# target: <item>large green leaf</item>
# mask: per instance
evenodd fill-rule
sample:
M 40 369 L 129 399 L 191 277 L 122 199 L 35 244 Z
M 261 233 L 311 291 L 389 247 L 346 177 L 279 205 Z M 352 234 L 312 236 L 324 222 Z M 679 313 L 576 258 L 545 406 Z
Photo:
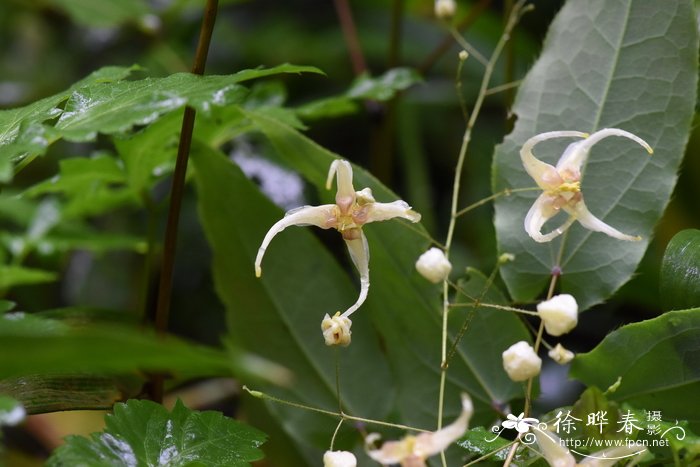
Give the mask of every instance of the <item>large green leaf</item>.
M 64 445 L 57 449 L 47 462 L 47 466 L 96 467 L 166 466 L 171 467 L 189 466 L 244 467 L 264 456 L 258 448 L 264 443 L 266 436 L 256 429 L 213 411 L 193 411 L 185 407 L 179 399 L 171 413 L 161 405 L 150 401 L 132 400 L 124 404 L 117 404 L 114 408 L 114 413 L 105 417 L 106 427 L 102 433 L 94 433 L 88 438 L 77 436 L 69 436 Z
M 157 336 L 153 333 L 121 325 L 96 325 L 73 327 L 57 320 L 45 319 L 20 312 L 4 314 L 0 320 L 0 338 L 3 348 L 0 358 L 0 378 L 39 374 L 91 373 L 108 374 L 122 374 L 138 371 L 167 371 L 189 376 L 231 375 L 236 374 L 260 377 L 266 379 L 284 376 L 280 369 L 238 352 L 229 352 L 197 345 L 169 336 Z
M 690 229 L 679 232 L 673 237 L 669 243 L 665 252 L 661 269 L 660 289 L 662 301 L 665 309 L 683 309 L 700 306 L 700 255 L 700 230 Z
M 594 385 L 604 390 L 619 381 L 619 386 L 607 397 L 619 401 L 626 401 L 637 407 L 663 411 L 665 417 L 689 420 L 696 428 L 700 422 L 700 405 L 692 403 L 700 392 L 700 309 L 672 311 L 656 318 L 641 322 L 627 325 L 611 333 L 593 350 L 584 354 L 579 354 L 572 364 L 571 375 L 588 385 Z
M 0 112 L 0 181 L 6 181 L 11 177 L 10 162 L 23 158 L 43 154 L 49 145 L 61 137 L 74 141 L 86 141 L 94 139 L 98 133 L 115 134 L 126 132 L 136 125 L 144 125 L 152 123 L 164 115 L 181 109 L 187 104 L 206 114 L 210 113 L 212 107 L 219 107 L 241 101 L 247 90 L 238 84 L 244 81 L 284 73 L 320 72 L 317 68 L 284 64 L 272 68 L 244 70 L 228 76 L 201 76 L 185 73 L 179 73 L 163 78 L 149 78 L 127 81 L 123 79 L 134 69 L 109 67 L 99 70 L 62 93 L 24 107 Z
M 517 259 L 503 268 L 503 277 L 512 296 L 519 301 L 530 301 L 543 291 L 554 266 L 562 267 L 561 289 L 576 296 L 581 310 L 603 301 L 631 277 L 649 242 L 653 229 L 669 200 L 688 136 L 695 103 L 698 45 L 695 15 L 690 0 L 655 1 L 651 0 L 594 0 L 584 2 L 569 0 L 551 24 L 542 54 L 521 85 L 513 109 L 518 118 L 514 130 L 496 150 L 493 168 L 493 191 L 536 186 L 523 168 L 518 152 L 521 145 L 529 138 L 539 133 L 554 130 L 576 130 L 590 133 L 606 127 L 622 128 L 644 138 L 655 150 L 651 158 L 637 144 L 622 138 L 609 138 L 596 145 L 591 152 L 582 185 L 582 192 L 589 208 L 595 215 L 624 232 L 644 237 L 641 242 L 627 242 L 589 231 L 575 223 L 564 236 L 547 244 L 538 244 L 524 233 L 523 220 L 538 192 L 520 192 L 496 201 L 495 223 L 500 251 L 514 253 Z M 550 163 L 555 162 L 569 141 L 557 140 L 537 145 L 537 154 Z M 560 215 L 544 227 L 547 232 L 563 221 Z M 562 263 L 556 261 L 563 241 Z
M 320 325 L 325 313 L 332 313 L 352 303 L 357 292 L 349 278 L 317 239 L 306 229 L 291 229 L 274 240 L 265 258 L 262 279 L 255 279 L 253 264 L 256 252 L 267 230 L 283 213 L 262 195 L 251 181 L 223 155 L 200 145 L 193 155 L 200 218 L 213 252 L 213 269 L 217 292 L 228 309 L 229 332 L 236 344 L 282 364 L 294 372 L 295 381 L 290 389 L 264 388 L 288 399 L 331 410 L 337 410 L 335 382 L 335 360 L 340 359 L 342 400 L 347 410 L 358 416 L 384 417 L 387 413 L 394 390 L 387 365 L 379 349 L 378 340 L 367 319 L 355 319 L 353 327 L 354 341 L 350 347 L 337 352 L 325 346 Z M 315 445 L 317 449 L 328 445 L 336 420 L 301 410 L 275 405 L 270 407 L 297 441 L 303 445 Z
M 371 286 L 368 300 L 353 318 L 360 323 L 370 318 L 384 339 L 386 352 L 394 372 L 395 384 L 402 389 L 398 393 L 398 420 L 404 423 L 427 428 L 434 427 L 440 376 L 440 347 L 441 325 L 439 287 L 428 282 L 415 271 L 415 261 L 428 245 L 423 228 L 399 221 L 391 221 L 368 225 L 363 229 L 367 236 L 371 255 L 370 268 Z M 476 406 L 476 420 L 492 421 L 494 405 L 522 396 L 522 388 L 505 379 L 501 364 L 492 365 L 490 360 L 483 360 L 485 355 L 498 355 L 513 342 L 526 338 L 527 334 L 514 316 L 504 313 L 500 315 L 488 313 L 481 315 L 479 310 L 449 367 L 446 395 L 446 422 L 458 413 L 459 392 L 465 391 L 472 395 Z M 323 188 L 330 163 L 338 157 L 283 123 L 255 112 L 247 112 L 248 116 L 273 144 L 280 157 L 303 174 L 305 178 L 318 188 L 323 202 L 332 202 L 333 194 Z M 392 201 L 399 197 L 363 169 L 354 167 L 356 189 L 370 187 L 378 201 Z M 474 288 L 480 291 L 484 276 L 473 273 Z M 455 314 L 451 335 L 455 335 L 463 321 Z M 353 346 L 357 341 L 368 339 L 361 332 L 355 332 Z M 283 255 L 282 250 L 269 249 L 268 255 Z M 500 301 L 497 293 L 491 292 L 490 297 Z

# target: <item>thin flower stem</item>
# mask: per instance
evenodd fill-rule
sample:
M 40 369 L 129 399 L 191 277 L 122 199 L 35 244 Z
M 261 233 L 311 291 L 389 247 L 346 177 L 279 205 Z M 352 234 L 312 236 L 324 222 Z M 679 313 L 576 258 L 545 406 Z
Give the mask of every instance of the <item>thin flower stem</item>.
M 454 177 L 450 218 L 445 246 L 445 255 L 448 259 L 455 229 L 462 171 L 473 128 L 482 106 L 496 63 L 516 24 L 522 15 L 528 9 L 524 8 L 525 0 L 519 0 L 514 6 L 510 13 L 508 22 L 489 60 L 486 64 L 479 92 L 465 129 L 459 154 Z M 443 281 L 443 300 L 441 354 L 442 358 L 438 406 L 438 419 L 437 423 L 438 429 L 442 429 L 442 424 L 444 405 L 444 396 L 447 366 L 447 325 L 449 308 L 448 281 Z M 474 54 L 477 59 L 480 54 Z
M 456 216 L 458 217 L 468 212 L 489 202 L 499 198 L 503 196 L 509 196 L 513 193 L 542 190 L 538 187 L 528 187 L 526 188 L 519 188 L 513 189 L 507 188 L 501 191 L 480 200 L 456 212 Z
M 154 324 L 156 329 L 160 333 L 165 332 L 168 322 L 172 290 L 174 263 L 178 231 L 179 218 L 184 191 L 185 179 L 196 113 L 194 108 L 187 106 L 184 112 L 177 155 L 176 163 L 173 176 L 168 214 L 164 240 L 163 253 Z M 205 8 L 192 70 L 192 74 L 203 75 L 218 8 L 218 0 L 207 0 Z M 163 375 L 154 375 L 151 382 L 150 395 L 151 399 L 157 402 L 162 402 L 164 381 Z
M 341 418 L 338 423 L 332 437 L 330 445 L 330 450 L 333 451 L 334 449 L 334 445 L 337 434 L 345 420 L 345 418 Z
M 438 247 L 444 250 L 445 246 L 440 242 L 433 238 L 430 234 L 425 231 L 418 228 L 411 223 L 407 221 L 403 220 L 403 222 L 399 222 L 399 224 L 417 233 L 422 236 L 428 240 L 433 244 Z
M 501 264 L 497 262 L 483 287 L 478 299 L 475 300 L 470 311 L 464 321 L 457 336 L 454 340 L 448 353 L 446 361 L 449 366 L 449 360 L 451 360 L 457 351 L 457 347 L 467 330 L 472 319 L 475 313 L 481 304 L 481 302 L 492 285 L 500 265 Z
M 459 302 L 450 304 L 450 306 L 455 308 L 460 307 L 473 307 L 477 308 L 479 307 L 497 309 L 506 311 L 510 311 L 523 314 L 534 316 L 538 316 L 537 312 L 531 311 L 509 306 L 501 305 L 486 303 L 476 301 L 470 303 L 466 302 L 462 303 Z
M 514 88 L 518 86 L 522 83 L 523 80 L 517 80 L 502 85 L 496 86 L 487 90 L 486 93 L 487 96 L 505 91 Z
M 502 447 L 485 454 L 478 458 L 471 461 L 463 466 L 464 467 L 468 467 L 476 464 L 482 461 L 513 445 L 517 445 L 518 442 L 519 441 L 515 440 Z
M 242 388 L 252 396 L 261 399 L 269 400 L 274 402 L 293 407 L 318 413 L 338 418 L 364 423 L 389 427 L 396 428 L 403 430 L 419 432 L 429 432 L 429 430 L 422 429 L 410 426 L 399 424 L 395 424 L 378 420 L 359 417 L 349 415 L 343 412 L 335 412 L 285 400 L 259 391 L 253 390 L 244 385 Z
M 484 66 L 488 66 L 489 61 L 477 50 L 468 42 L 464 39 L 460 32 L 454 27 L 450 27 L 449 31 L 455 41 L 465 50 Z
M 426 58 L 418 68 L 419 73 L 425 76 L 440 58 L 445 53 L 451 48 L 454 42 L 451 34 L 448 32 L 440 43 Z M 465 31 L 467 29 L 475 22 L 488 7 L 492 0 L 480 0 L 477 4 L 471 5 L 469 12 L 465 18 L 457 25 L 457 30 Z

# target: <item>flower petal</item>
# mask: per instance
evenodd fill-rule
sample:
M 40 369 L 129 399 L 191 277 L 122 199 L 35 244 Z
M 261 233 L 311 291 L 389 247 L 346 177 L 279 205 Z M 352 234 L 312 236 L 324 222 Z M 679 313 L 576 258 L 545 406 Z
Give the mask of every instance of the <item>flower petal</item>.
M 337 175 L 337 182 L 336 203 L 340 206 L 348 205 L 354 201 L 355 197 L 355 191 L 353 187 L 353 173 L 351 164 L 347 161 L 338 159 L 333 161 L 330 167 L 327 179 L 326 186 L 327 190 L 331 188 L 333 175 Z
M 267 247 L 275 235 L 292 225 L 301 226 L 313 225 L 325 229 L 332 227 L 332 222 L 334 218 L 334 213 L 335 205 L 322 205 L 320 206 L 305 206 L 288 211 L 283 218 L 274 224 L 269 230 L 265 236 L 256 256 L 255 265 L 255 271 L 257 278 L 262 275 L 261 263 Z
M 412 210 L 410 206 L 403 200 L 399 200 L 389 203 L 374 203 L 369 205 L 366 223 L 388 220 L 398 217 L 410 220 L 412 222 L 419 222 L 421 218 L 420 214 Z
M 576 467 L 576 460 L 567 448 L 561 444 L 561 441 L 558 436 L 551 432 L 536 428 L 533 430 L 538 445 L 542 451 L 543 455 L 551 467 Z
M 462 393 L 462 411 L 458 418 L 451 424 L 443 428 L 432 433 L 421 433 L 416 438 L 413 452 L 422 458 L 426 458 L 443 451 L 464 434 L 468 427 L 470 419 L 473 413 L 473 404 L 471 398 L 466 393 Z
M 575 219 L 572 215 L 559 227 L 547 234 L 542 234 L 541 229 L 545 223 L 559 212 L 551 206 L 552 201 L 552 197 L 543 193 L 535 201 L 525 217 L 524 224 L 525 229 L 529 236 L 538 242 L 542 243 L 550 241 L 560 235 L 570 227 Z
M 349 240 L 345 240 L 350 256 L 355 266 L 360 274 L 360 281 L 361 287 L 360 294 L 357 301 L 341 315 L 344 317 L 348 317 L 361 306 L 367 297 L 370 284 L 369 275 L 369 249 L 366 237 L 360 229 L 360 238 Z
M 572 207 L 568 205 L 563 206 L 563 209 L 582 224 L 586 228 L 590 230 L 604 233 L 610 236 L 621 240 L 632 241 L 639 241 L 643 237 L 624 234 L 596 217 L 590 212 L 582 199 Z
M 636 142 L 646 149 L 649 154 L 653 154 L 653 149 L 644 140 L 633 134 L 624 130 L 613 128 L 605 128 L 594 133 L 584 140 L 570 145 L 564 153 L 557 164 L 557 168 L 560 172 L 566 170 L 579 171 L 581 167 L 587 158 L 590 151 L 591 147 L 601 140 L 610 136 L 618 136 L 630 139 Z
M 409 436 L 400 441 L 389 441 L 384 443 L 380 449 L 368 450 L 367 453 L 372 459 L 384 465 L 391 465 L 400 463 L 405 459 L 413 455 L 413 451 L 412 449 L 415 438 L 411 436 Z
M 624 445 L 601 450 L 589 455 L 580 463 L 578 465 L 582 467 L 610 467 L 614 465 L 623 458 L 627 460 L 634 455 L 640 455 L 647 451 L 647 447 Z M 627 465 L 633 465 L 637 462 L 626 464 Z
M 558 174 L 556 170 L 553 166 L 538 159 L 533 155 L 532 150 L 536 144 L 545 140 L 564 137 L 579 137 L 584 138 L 589 136 L 585 133 L 574 131 L 553 131 L 539 134 L 528 139 L 521 148 L 520 153 L 521 159 L 524 167 L 528 173 L 543 190 L 551 189 L 556 185 Z

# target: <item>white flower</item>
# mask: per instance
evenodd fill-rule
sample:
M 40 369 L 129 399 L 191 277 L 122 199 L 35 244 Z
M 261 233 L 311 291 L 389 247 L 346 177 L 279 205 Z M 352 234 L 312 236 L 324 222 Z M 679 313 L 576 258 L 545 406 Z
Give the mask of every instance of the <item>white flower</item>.
M 624 234 L 594 216 L 585 205 L 581 191 L 581 168 L 588 157 L 591 147 L 604 138 L 611 136 L 621 136 L 632 140 L 643 146 L 651 155 L 654 151 L 645 141 L 633 134 L 620 129 L 606 128 L 589 135 L 585 133 L 574 131 L 554 131 L 539 134 L 527 140 L 520 150 L 521 159 L 526 170 L 544 192 L 537 199 L 529 211 L 524 222 L 526 232 L 537 242 L 548 242 L 565 232 L 576 220 L 587 229 L 600 232 L 621 240 L 638 241 L 641 237 Z M 579 137 L 585 140 L 570 144 L 560 158 L 555 167 L 536 158 L 532 152 L 533 147 L 541 141 L 561 137 Z M 570 216 L 561 226 L 546 234 L 542 234 L 541 230 L 546 221 L 554 216 L 562 210 Z
M 353 174 L 351 164 L 344 160 L 334 160 L 330 166 L 327 182 L 327 190 L 331 187 L 333 177 L 337 175 L 337 190 L 334 204 L 315 206 L 305 206 L 288 211 L 283 219 L 274 224 L 267 233 L 258 251 L 255 262 L 255 270 L 257 278 L 262 275 L 261 263 L 266 250 L 273 237 L 288 227 L 295 225 L 300 226 L 313 225 L 323 229 L 334 228 L 341 233 L 353 262 L 360 274 L 361 289 L 357 301 L 343 313 L 342 317 L 346 318 L 359 308 L 367 297 L 369 286 L 369 251 L 366 238 L 362 230 L 364 224 L 400 217 L 415 222 L 420 221 L 421 216 L 402 200 L 398 200 L 391 203 L 377 203 L 368 187 L 356 193 L 353 186 Z
M 568 294 L 561 294 L 553 297 L 549 300 L 542 302 L 537 305 L 537 311 L 544 324 L 547 333 L 553 336 L 558 336 L 567 333 L 576 327 L 578 319 L 578 306 L 574 297 Z
M 473 413 L 473 405 L 469 395 L 462 393 L 462 411 L 459 417 L 451 424 L 437 431 L 422 433 L 416 436 L 410 435 L 399 441 L 393 441 L 385 442 L 380 449 L 369 450 L 368 455 L 374 460 L 384 465 L 399 464 L 403 467 L 424 467 L 427 458 L 443 451 L 457 439 L 461 437 L 468 428 L 469 421 Z M 376 437 L 371 435 L 366 439 L 371 440 Z
M 510 379 L 514 381 L 524 381 L 538 375 L 540 371 L 542 362 L 533 349 L 527 341 L 521 341 L 512 345 L 502 354 L 503 360 L 503 366 Z
M 357 463 L 356 458 L 353 453 L 346 451 L 326 451 L 323 457 L 324 467 L 356 467 Z
M 339 311 L 331 318 L 327 313 L 322 321 L 321 327 L 326 345 L 330 346 L 335 345 L 348 346 L 351 342 L 351 333 L 350 329 L 353 322 L 349 318 L 340 315 Z
M 565 348 L 559 343 L 548 352 L 549 357 L 557 363 L 561 365 L 565 364 L 571 361 L 575 356 L 573 352 Z
M 455 0 L 435 0 L 434 10 L 436 18 L 445 19 L 451 18 L 455 14 L 457 6 Z
M 438 283 L 444 281 L 449 276 L 452 266 L 442 250 L 437 248 L 433 247 L 421 255 L 418 259 L 415 265 L 418 272 L 426 279 L 433 283 Z

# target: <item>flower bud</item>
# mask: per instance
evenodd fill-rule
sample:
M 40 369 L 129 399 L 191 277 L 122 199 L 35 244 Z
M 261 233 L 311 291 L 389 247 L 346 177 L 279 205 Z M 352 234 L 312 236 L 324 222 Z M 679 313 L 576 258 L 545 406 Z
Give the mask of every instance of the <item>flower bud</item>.
M 356 467 L 357 463 L 356 457 L 351 452 L 345 451 L 326 451 L 323 457 L 324 467 Z
M 326 345 L 331 346 L 335 345 L 348 346 L 351 342 L 351 333 L 350 329 L 352 324 L 351 320 L 345 316 L 341 316 L 340 312 L 336 312 L 336 314 L 331 318 L 327 313 L 322 321 L 322 330 Z
M 569 332 L 577 325 L 578 317 L 578 306 L 574 297 L 568 294 L 562 294 L 553 297 L 549 300 L 542 302 L 537 305 L 537 311 L 544 324 L 547 333 L 553 336 L 559 336 Z
M 503 361 L 503 366 L 510 379 L 514 381 L 524 381 L 539 374 L 542 362 L 533 349 L 526 341 L 521 341 L 514 344 L 502 353 Z
M 569 350 L 564 348 L 559 342 L 555 347 L 550 350 L 548 354 L 551 359 L 557 363 L 561 365 L 565 364 L 571 361 L 574 357 L 574 353 Z
M 451 18 L 455 14 L 456 10 L 456 5 L 455 0 L 436 0 L 434 8 L 435 16 L 441 19 L 446 19 Z
M 438 283 L 448 278 L 452 265 L 446 257 L 443 251 L 437 248 L 433 247 L 421 255 L 416 262 L 416 269 L 426 279 L 433 283 Z

